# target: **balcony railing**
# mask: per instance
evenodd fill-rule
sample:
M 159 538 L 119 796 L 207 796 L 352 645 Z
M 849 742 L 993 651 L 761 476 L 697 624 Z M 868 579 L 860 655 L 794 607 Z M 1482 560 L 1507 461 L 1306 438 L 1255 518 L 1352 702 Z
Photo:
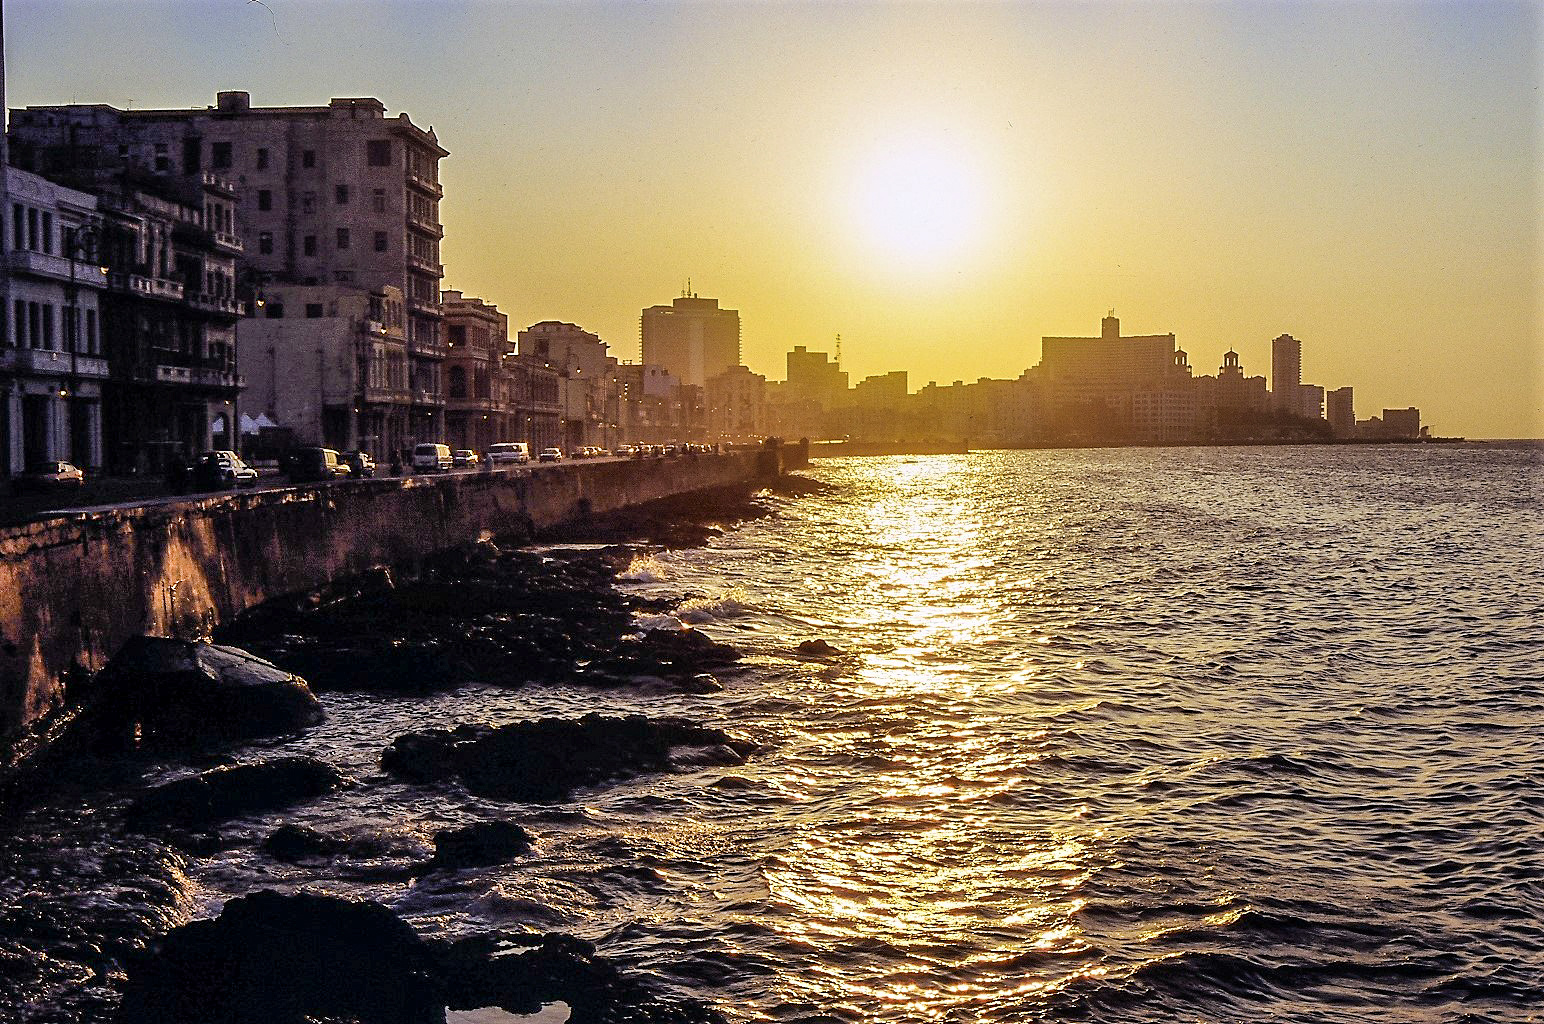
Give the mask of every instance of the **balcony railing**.
M 225 388 L 238 388 L 244 386 L 244 381 L 241 376 L 232 371 L 215 368 L 196 368 L 193 372 L 193 383 L 208 387 Z
M 420 297 L 410 296 L 407 300 L 408 307 L 411 311 L 430 314 L 438 316 L 442 313 L 438 301 L 431 301 Z
M 406 347 L 409 353 L 414 355 L 436 357 L 444 357 L 446 350 L 445 344 L 440 342 L 413 341 L 409 340 Z
M 235 184 L 231 181 L 213 173 L 205 171 L 199 177 L 204 186 L 223 192 L 233 198 L 237 195 Z
M 49 349 L 3 348 L 0 352 L 0 369 L 15 373 L 100 378 L 108 376 L 108 366 L 105 360 L 97 356 L 81 355 Z
M 432 234 L 437 238 L 443 238 L 444 233 L 442 225 L 432 217 L 424 216 L 409 210 L 406 216 L 407 223 L 411 227 L 419 229 Z
M 409 184 L 419 188 L 437 198 L 442 198 L 444 189 L 438 183 L 421 174 L 410 171 L 407 174 L 407 180 Z
M 172 301 L 181 301 L 184 295 L 184 286 L 178 282 L 129 273 L 115 272 L 108 275 L 109 286 L 114 290 L 151 298 Z
M 431 258 L 417 254 L 409 253 L 408 258 L 409 265 L 415 269 L 422 270 L 428 273 L 443 277 L 443 265 Z
M 43 276 L 66 282 L 73 280 L 78 286 L 100 288 L 106 283 L 107 277 L 98 264 L 73 261 L 63 256 L 27 250 L 12 250 L 8 255 L 10 267 L 13 272 Z
M 215 231 L 211 233 L 213 241 L 216 247 L 237 254 L 244 253 L 244 246 L 240 237 L 232 233 Z
M 245 316 L 245 304 L 240 300 L 232 296 L 220 296 L 207 293 L 191 293 L 186 296 L 188 304 L 198 309 L 235 316 Z
M 439 406 L 443 404 L 436 392 L 432 390 L 419 388 L 413 390 L 411 398 L 413 403 L 419 405 L 428 405 Z
M 374 387 L 366 386 L 363 390 L 363 400 L 368 403 L 391 404 L 407 404 L 413 400 L 413 395 L 408 389 L 397 387 Z

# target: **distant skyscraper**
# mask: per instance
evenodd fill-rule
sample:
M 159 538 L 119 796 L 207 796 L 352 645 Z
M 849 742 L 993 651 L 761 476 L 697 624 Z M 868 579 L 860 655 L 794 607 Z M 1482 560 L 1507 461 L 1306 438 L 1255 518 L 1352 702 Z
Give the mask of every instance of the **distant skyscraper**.
M 719 308 L 718 299 L 699 298 L 694 292 L 675 299 L 669 307 L 660 305 L 643 309 L 640 320 L 642 363 L 663 366 L 683 383 L 704 386 L 707 380 L 740 363 L 740 322 L 737 310 Z
M 1356 433 L 1356 423 L 1353 404 L 1353 388 L 1348 386 L 1330 391 L 1327 395 L 1327 416 L 1336 437 L 1345 438 L 1354 437 Z
M 1274 339 L 1272 343 L 1272 376 L 1270 382 L 1274 405 L 1277 409 L 1296 414 L 1301 406 L 1301 342 L 1286 333 Z

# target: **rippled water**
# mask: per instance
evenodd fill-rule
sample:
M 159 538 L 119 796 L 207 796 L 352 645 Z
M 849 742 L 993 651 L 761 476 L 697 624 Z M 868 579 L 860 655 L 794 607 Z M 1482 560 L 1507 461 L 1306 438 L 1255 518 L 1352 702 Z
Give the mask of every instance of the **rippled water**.
M 364 784 L 311 805 L 239 824 L 234 849 L 162 865 L 192 917 L 252 888 L 308 885 L 384 901 L 426 933 L 522 926 L 577 933 L 663 986 L 709 1000 L 733 1018 L 748 1021 L 1536 1021 L 1544 999 L 1544 539 L 1540 538 L 1541 448 L 1532 445 L 1464 446 L 1060 451 L 834 460 L 808 471 L 831 489 L 796 499 L 698 549 L 638 554 L 624 588 L 675 602 L 675 613 L 748 654 L 718 694 L 657 696 L 572 689 L 471 687 L 421 700 L 328 693 L 328 723 L 275 749 L 324 755 Z M 575 804 L 531 808 L 481 800 L 449 787 L 409 786 L 379 775 L 379 754 L 392 737 L 427 725 L 578 714 L 592 710 L 681 714 L 752 736 L 763 748 L 744 768 L 682 772 L 583 792 Z M 437 827 L 511 815 L 539 836 L 538 855 L 514 864 L 403 881 L 394 868 L 424 854 Z M 63 873 L 56 890 L 102 888 L 99 855 L 26 853 L 45 834 L 65 847 L 98 828 L 91 808 L 34 812 L 31 832 L 11 842 L 9 868 Z M 371 838 L 372 857 L 297 868 L 252 849 L 281 819 Z M 844 653 L 824 662 L 797 656 L 796 643 L 822 637 Z M 60 976 L 98 987 L 80 955 Z

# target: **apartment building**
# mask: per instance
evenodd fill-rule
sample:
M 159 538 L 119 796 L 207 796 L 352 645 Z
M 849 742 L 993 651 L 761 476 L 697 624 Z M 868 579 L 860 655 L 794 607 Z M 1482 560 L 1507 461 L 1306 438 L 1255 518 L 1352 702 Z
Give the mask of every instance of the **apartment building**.
M 65 460 L 92 471 L 103 466 L 102 397 L 109 370 L 101 346 L 99 299 L 108 279 L 97 254 L 101 225 L 95 197 L 14 168 L 6 175 L 8 196 L 0 196 L 0 240 L 7 272 L 0 280 L 0 477 L 13 475 L 44 461 Z
M 425 415 L 410 388 L 406 334 L 407 315 L 401 290 L 392 287 L 370 290 L 344 284 L 270 286 L 254 318 L 244 321 L 239 367 L 246 384 L 244 408 L 288 429 L 295 443 L 367 451 L 381 463 L 390 463 L 426 429 L 412 417 Z
M 640 319 L 641 363 L 662 366 L 684 384 L 703 386 L 708 378 L 740 364 L 740 318 L 737 310 L 720 309 L 718 299 L 702 298 L 690 292 L 672 301 L 670 306 L 658 305 L 642 310 Z
M 496 306 L 449 289 L 441 293 L 447 348 L 445 368 L 446 394 L 446 442 L 454 448 L 467 448 L 482 451 L 497 441 L 510 440 L 509 388 L 504 373 L 504 363 L 512 351 L 509 343 L 507 318 Z
M 517 336 L 517 350 L 523 356 L 539 359 L 558 372 L 562 414 L 562 448 L 572 449 L 590 445 L 612 448 L 621 441 L 620 386 L 617 360 L 608 355 L 606 343 L 597 335 L 571 323 L 545 320 L 520 331 Z
M 419 129 L 404 112 L 387 118 L 384 105 L 376 98 L 336 98 L 321 106 L 254 107 L 245 91 L 220 92 L 213 107 L 157 110 L 122 110 L 97 103 L 31 107 L 11 113 L 13 144 L 22 162 L 47 176 L 86 168 L 105 173 L 131 168 L 159 176 L 188 178 L 211 174 L 235 186 L 228 219 L 216 213 L 208 228 L 243 240 L 243 296 L 255 298 L 277 285 L 352 286 L 369 293 L 396 288 L 404 299 L 408 378 L 414 408 L 410 423 L 418 438 L 439 440 L 444 430 L 443 340 L 439 303 L 441 225 L 438 162 L 448 155 L 431 129 Z

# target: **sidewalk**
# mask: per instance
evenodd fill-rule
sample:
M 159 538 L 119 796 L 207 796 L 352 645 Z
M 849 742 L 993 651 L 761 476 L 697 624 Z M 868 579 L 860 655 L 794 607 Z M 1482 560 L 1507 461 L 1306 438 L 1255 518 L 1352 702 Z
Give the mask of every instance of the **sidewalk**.
M 0 482 L 0 526 L 11 526 L 42 518 L 50 511 L 91 505 L 110 504 L 167 496 L 171 493 L 160 476 L 89 478 L 81 488 L 44 494 L 15 495 L 10 491 L 9 482 Z

